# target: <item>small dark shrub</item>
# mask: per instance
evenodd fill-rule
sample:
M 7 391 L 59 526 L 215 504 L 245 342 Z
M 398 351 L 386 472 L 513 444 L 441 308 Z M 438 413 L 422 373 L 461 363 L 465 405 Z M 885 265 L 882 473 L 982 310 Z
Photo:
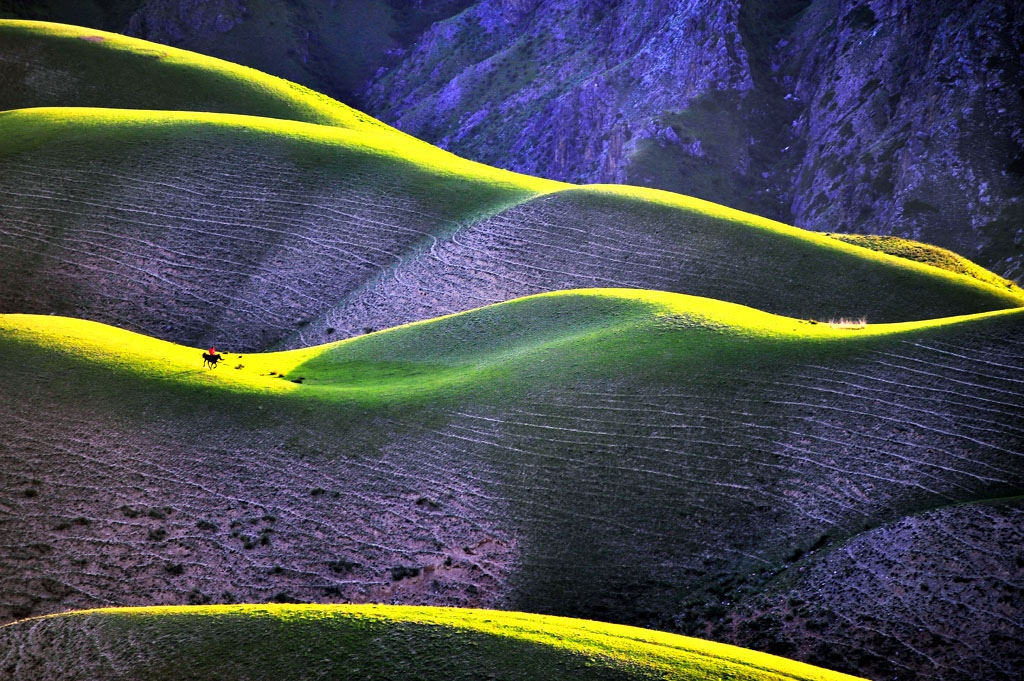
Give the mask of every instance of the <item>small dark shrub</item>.
M 165 570 L 168 574 L 176 576 L 182 575 L 184 572 L 184 566 L 180 562 L 175 564 L 170 564 L 165 566 Z
M 148 535 L 148 539 L 152 541 L 161 541 L 165 539 L 167 535 L 166 529 L 162 527 L 157 527 L 149 530 Z
M 878 22 L 877 17 L 872 8 L 866 5 L 862 5 L 853 9 L 845 16 L 844 20 L 849 24 L 852 29 L 868 29 L 874 27 Z
M 193 589 L 188 595 L 188 605 L 205 605 L 211 602 L 212 598 L 197 589 Z
M 332 571 L 340 574 L 348 572 L 355 567 L 359 567 L 361 565 L 356 562 L 339 559 L 339 560 L 327 562 L 327 565 Z
M 391 576 L 394 581 L 398 581 L 408 577 L 413 577 L 418 576 L 420 572 L 420 568 L 418 567 L 396 566 L 396 567 L 391 568 Z

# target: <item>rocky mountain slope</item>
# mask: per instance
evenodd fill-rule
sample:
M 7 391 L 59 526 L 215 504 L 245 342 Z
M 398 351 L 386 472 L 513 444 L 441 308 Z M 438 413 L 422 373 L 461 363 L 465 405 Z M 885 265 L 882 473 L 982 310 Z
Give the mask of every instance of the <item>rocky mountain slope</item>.
M 1024 130 L 1020 125 L 1024 12 L 1019 3 L 1003 0 L 922 3 L 905 0 L 795 0 L 791 2 L 504 2 L 483 0 L 456 17 L 432 26 L 398 65 L 373 81 L 366 91 L 364 108 L 387 122 L 471 158 L 555 179 L 630 183 L 665 188 L 741 208 L 810 229 L 902 235 L 954 249 L 1012 277 L 1024 274 L 1024 175 Z

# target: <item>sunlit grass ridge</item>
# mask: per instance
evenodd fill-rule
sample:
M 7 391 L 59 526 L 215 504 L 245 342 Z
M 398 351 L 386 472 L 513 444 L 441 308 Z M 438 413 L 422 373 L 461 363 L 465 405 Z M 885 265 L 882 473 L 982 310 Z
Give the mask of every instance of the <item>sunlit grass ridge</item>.
M 408 136 L 359 111 L 305 87 L 238 64 L 157 43 L 94 29 L 46 22 L 0 19 L 0 53 L 9 57 L 0 61 L 0 75 L 6 62 L 28 64 L 36 78 L 21 80 L 15 70 L 0 97 L 5 109 L 44 106 L 96 106 L 138 109 L 199 110 L 258 115 L 348 128 L 370 130 Z M 62 80 L 61 87 L 46 86 L 47 78 Z
M 541 294 L 328 344 L 280 352 L 239 354 L 224 346 L 225 362 L 215 371 L 196 371 L 202 348 L 191 348 L 89 321 L 54 316 L 2 315 L 0 325 L 8 342 L 26 343 L 40 350 L 142 378 L 244 392 L 375 401 L 379 399 L 420 400 L 472 390 L 478 397 L 485 388 L 569 380 L 574 376 L 612 376 L 630 372 L 650 372 L 653 378 L 691 362 L 740 361 L 784 361 L 805 352 L 860 352 L 903 335 L 1024 314 L 1023 308 L 927 321 L 869 325 L 852 330 L 834 325 L 782 317 L 728 302 L 671 293 L 625 289 L 586 289 Z
M 638 628 L 582 620 L 503 611 L 378 605 L 231 605 L 226 606 L 121 608 L 75 612 L 29 620 L 0 629 L 0 637 L 61 631 L 87 633 L 112 661 L 131 660 L 129 669 L 145 673 L 148 678 L 206 678 L 265 679 L 284 672 L 310 678 L 329 672 L 371 670 L 375 679 L 406 678 L 445 679 L 496 674 L 498 678 L 620 678 L 774 680 L 843 681 L 853 677 L 771 655 L 732 646 Z

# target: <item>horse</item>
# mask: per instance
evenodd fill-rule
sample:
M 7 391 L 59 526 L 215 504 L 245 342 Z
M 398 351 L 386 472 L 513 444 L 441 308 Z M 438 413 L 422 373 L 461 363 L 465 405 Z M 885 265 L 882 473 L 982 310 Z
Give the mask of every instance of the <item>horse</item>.
M 219 361 L 223 359 L 222 355 L 219 353 L 212 354 L 205 352 L 203 354 L 203 359 L 204 367 L 208 366 L 208 367 L 212 369 L 216 367 Z

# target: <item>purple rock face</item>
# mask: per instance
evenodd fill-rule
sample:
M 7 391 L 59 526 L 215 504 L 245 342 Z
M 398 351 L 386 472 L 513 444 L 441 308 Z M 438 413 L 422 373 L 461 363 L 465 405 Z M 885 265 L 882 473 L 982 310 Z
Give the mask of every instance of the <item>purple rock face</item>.
M 908 0 L 796 0 L 774 4 L 684 0 L 533 3 L 484 0 L 429 29 L 395 67 L 378 73 L 357 104 L 393 125 L 471 158 L 515 170 L 573 182 L 624 182 L 676 190 L 818 230 L 904 235 L 954 249 L 1011 278 L 1024 275 L 1024 207 L 1021 202 L 1024 132 L 1020 125 L 1024 10 L 1013 1 L 919 3 Z
M 247 0 L 147 0 L 131 18 L 128 28 L 125 32 L 130 35 L 168 44 L 173 44 L 189 38 L 226 33 L 243 21 L 247 13 Z
M 681 110 L 701 94 L 721 90 L 744 92 L 754 87 L 738 27 L 739 2 L 584 2 L 516 2 L 482 1 L 454 18 L 434 25 L 397 67 L 377 78 L 365 92 L 365 107 L 410 131 L 470 157 L 524 172 L 577 182 L 625 182 L 629 158 L 644 140 L 658 136 L 666 128 L 655 120 L 659 112 Z

